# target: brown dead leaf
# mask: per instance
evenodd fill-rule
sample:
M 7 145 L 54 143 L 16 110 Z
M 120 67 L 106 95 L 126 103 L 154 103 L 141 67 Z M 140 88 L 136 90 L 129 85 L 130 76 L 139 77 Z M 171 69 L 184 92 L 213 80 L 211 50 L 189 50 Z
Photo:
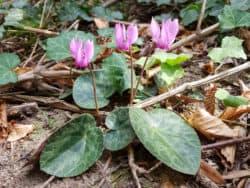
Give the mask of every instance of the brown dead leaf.
M 208 61 L 210 62 L 203 65 L 203 70 L 205 73 L 214 74 L 215 72 L 215 66 L 213 62 L 212 61 Z
M 7 141 L 12 142 L 16 141 L 24 137 L 28 134 L 32 132 L 34 130 L 35 126 L 32 124 L 14 124 L 14 125 L 11 129 L 7 139 Z
M 107 20 L 99 18 L 94 18 L 95 25 L 96 25 L 98 29 L 101 29 L 109 27 L 109 24 Z
M 243 37 L 244 41 L 244 44 L 248 52 L 250 52 L 250 33 L 249 29 L 244 28 L 240 28 L 239 31 L 239 33 L 242 39 Z
M 238 134 L 220 119 L 219 118 L 212 115 L 204 109 L 200 108 L 199 107 L 196 111 L 189 120 L 188 120 L 193 127 L 208 138 L 208 139 L 221 138 L 229 138 L 236 137 L 239 135 Z
M 0 138 L 5 139 L 8 135 L 8 128 L 7 115 L 7 111 L 6 104 L 4 100 L 0 100 Z
M 174 188 L 174 184 L 173 183 L 170 179 L 168 175 L 166 173 L 162 172 L 161 175 L 161 179 L 160 188 Z
M 250 176 L 250 170 L 241 170 L 237 171 L 233 171 L 227 174 L 228 175 L 223 175 L 223 178 L 226 179 L 233 179 L 240 178 L 248 176 Z
M 230 146 L 226 146 L 222 148 L 221 149 L 220 151 L 223 156 L 224 156 L 226 160 L 230 165 L 232 167 L 235 161 L 236 147 L 236 145 L 232 145 Z M 244 127 L 240 126 L 236 126 L 233 128 L 233 132 L 234 130 L 236 134 L 238 134 L 239 137 L 245 137 L 247 133 L 247 131 Z
M 5 128 L 9 127 L 8 126 L 7 117 L 7 113 L 6 102 L 2 100 L 0 100 L 0 127 Z
M 213 84 L 211 84 L 210 88 L 208 90 L 205 95 L 205 107 L 207 111 L 208 112 L 212 115 L 214 115 L 215 107 L 215 94 L 217 90 L 217 87 Z
M 32 71 L 32 68 L 30 67 L 18 67 L 13 70 L 16 74 L 20 75 L 21 74 L 22 74 Z
M 207 177 L 214 182 L 218 184 L 222 184 L 224 183 L 224 179 L 220 173 L 214 168 L 209 165 L 206 161 L 202 160 L 201 159 L 200 168 L 200 172 L 202 175 Z

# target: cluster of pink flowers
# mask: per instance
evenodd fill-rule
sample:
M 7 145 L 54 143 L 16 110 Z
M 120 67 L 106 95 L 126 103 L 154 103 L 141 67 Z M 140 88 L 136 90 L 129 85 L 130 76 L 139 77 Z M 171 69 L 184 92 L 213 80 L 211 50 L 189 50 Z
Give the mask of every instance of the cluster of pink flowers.
M 177 18 L 173 20 L 169 19 L 162 22 L 161 26 L 156 22 L 154 18 L 152 18 L 150 26 L 150 32 L 152 39 L 158 49 L 159 48 L 165 50 L 169 50 L 175 39 L 179 30 L 179 26 Z M 83 68 L 87 67 L 91 61 L 93 57 L 94 53 L 94 46 L 93 41 L 88 40 L 83 44 L 82 40 L 80 39 L 73 38 L 70 43 L 70 51 L 72 55 L 75 60 L 76 67 Z M 124 24 L 116 24 L 114 33 L 117 46 L 117 49 L 127 51 L 130 49 L 131 45 L 135 43 L 138 38 L 138 30 L 137 26 L 133 25 L 132 24 L 128 26 L 127 31 Z

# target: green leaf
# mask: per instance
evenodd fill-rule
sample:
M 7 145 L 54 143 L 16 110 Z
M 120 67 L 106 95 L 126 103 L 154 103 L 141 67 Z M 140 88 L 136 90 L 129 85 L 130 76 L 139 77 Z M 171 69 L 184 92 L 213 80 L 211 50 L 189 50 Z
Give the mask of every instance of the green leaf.
M 209 16 L 213 16 L 216 17 L 222 12 L 225 5 L 225 4 L 224 0 L 210 0 L 208 1 L 207 2 L 206 6 L 206 10 L 205 14 L 206 12 Z
M 21 8 L 25 7 L 28 3 L 28 0 L 14 0 L 16 1 L 12 3 L 12 6 L 15 8 Z
M 224 99 L 223 102 L 225 106 L 237 107 L 241 105 L 248 105 L 249 103 L 247 99 L 241 96 L 234 96 L 230 95 Z
M 153 57 L 164 63 L 166 63 L 173 66 L 176 65 L 178 65 L 192 58 L 192 55 L 190 54 L 177 54 L 179 55 L 172 53 L 168 53 L 161 51 L 157 52 L 156 52 L 151 56 Z
M 69 46 L 71 39 L 75 37 L 76 38 L 82 39 L 83 43 L 84 42 L 88 39 L 93 41 L 95 45 L 95 55 L 93 59 L 91 60 L 94 60 L 96 56 L 99 52 L 101 49 L 101 47 L 97 45 L 96 44 L 95 36 L 90 33 L 86 33 L 81 31 L 71 31 L 69 32 L 64 32 L 59 35 L 59 36 L 47 39 L 46 54 L 49 59 L 56 60 L 63 60 L 67 58 L 71 57 L 70 51 L 69 50 Z
M 124 55 L 123 54 L 113 53 L 112 55 L 105 59 L 104 60 L 102 64 L 102 66 L 107 76 L 108 76 L 109 82 L 111 82 L 115 90 L 121 94 L 124 91 L 131 87 L 130 79 L 131 81 L 130 71 L 127 66 L 126 59 Z
M 110 129 L 105 135 L 104 138 L 104 146 L 109 150 L 114 151 L 119 150 L 125 147 L 132 142 L 135 137 L 135 134 L 131 126 L 129 118 L 129 112 L 128 108 L 118 108 L 109 113 L 109 114 L 106 118 L 105 122 L 106 126 Z
M 249 9 L 250 9 L 250 0 L 231 0 L 231 6 L 236 9 L 240 10 L 245 11 Z
M 3 85 L 9 83 L 15 83 L 17 80 L 17 75 L 11 70 L 14 69 L 20 62 L 20 60 L 18 56 L 14 54 L 10 53 L 3 53 L 1 54 L 0 55 L 0 85 Z
M 97 30 L 98 35 L 102 37 L 111 37 L 112 36 L 114 32 L 114 28 L 105 28 Z
M 93 87 L 91 79 L 89 72 L 88 74 L 85 74 L 81 75 L 75 80 L 73 88 L 73 98 L 76 104 L 83 108 L 88 109 L 95 109 L 95 105 Z M 96 87 L 98 106 L 100 108 L 107 106 L 109 104 L 109 100 L 107 98 L 113 94 L 114 92 L 113 86 L 110 84 L 112 84 L 104 72 L 105 71 L 96 71 L 98 72 L 94 72 Z
M 218 88 L 215 94 L 215 97 L 220 100 L 224 100 L 226 98 L 230 95 L 228 91 L 224 90 L 225 89 Z
M 72 1 L 66 0 L 64 1 L 63 1 L 62 5 L 59 9 L 59 17 L 61 21 L 72 21 L 80 17 L 87 21 L 92 21 L 93 19 L 92 17 L 88 16 L 88 15 L 84 9 L 82 9 L 80 5 L 75 1 Z
M 156 109 L 146 112 L 144 110 L 136 108 L 130 108 L 129 113 L 130 118 L 132 126 L 136 134 L 144 146 L 158 159 L 171 168 L 183 173 L 192 175 L 196 174 L 198 170 L 200 165 L 201 153 L 201 147 L 199 139 L 196 133 L 192 127 L 184 120 L 179 116 L 173 112 L 168 110 L 162 109 Z
M 250 13 L 248 13 L 248 12 L 235 9 L 231 6 L 226 5 L 224 8 L 223 13 L 219 15 L 219 19 L 220 27 L 224 30 L 235 29 L 233 28 L 242 27 L 244 26 L 249 27 L 250 25 Z
M 215 94 L 215 97 L 220 100 L 222 100 L 225 106 L 238 107 L 240 105 L 245 105 L 249 104 L 248 100 L 245 98 L 241 96 L 236 96 L 230 95 L 228 91 L 219 88 L 219 90 L 218 88 Z
M 19 23 L 23 18 L 23 10 L 21 9 L 13 9 L 9 11 L 8 12 L 8 13 L 6 17 L 5 16 L 5 20 L 4 25 L 7 26 L 12 26 L 22 28 L 23 26 L 23 25 Z
M 102 153 L 103 149 L 103 135 L 101 130 L 96 127 L 95 119 L 90 114 L 85 114 L 78 117 L 67 123 L 53 135 L 49 138 L 41 154 L 40 159 L 40 166 L 41 170 L 51 175 L 59 177 L 69 177 L 76 176 L 84 172 L 90 167 L 98 160 Z
M 186 26 L 197 20 L 199 16 L 201 8 L 201 3 L 197 3 L 193 4 L 190 4 L 185 8 L 181 10 L 180 15 L 182 19 L 183 24 Z
M 0 39 L 4 38 L 3 37 L 3 34 L 5 30 L 3 26 L 1 24 L 0 26 Z
M 157 74 L 156 75 L 155 80 L 159 88 L 166 89 L 167 89 L 174 84 L 175 81 L 183 77 L 185 73 L 184 74 L 184 69 L 179 65 L 172 66 L 167 64 L 168 63 L 165 63 L 161 65 L 161 71 Z
M 247 59 L 247 57 L 242 46 L 242 44 L 243 40 L 236 38 L 238 37 L 232 36 L 230 37 L 225 37 L 223 38 L 221 48 L 213 48 L 208 54 L 209 57 L 215 62 L 219 62 L 223 61 L 226 57 L 239 58 Z
M 108 21 L 112 21 L 114 19 L 123 19 L 123 16 L 121 12 L 117 11 L 113 11 L 107 8 L 105 8 L 100 6 L 96 6 L 92 8 L 92 13 L 96 15 L 96 17 L 98 17 L 104 19 Z

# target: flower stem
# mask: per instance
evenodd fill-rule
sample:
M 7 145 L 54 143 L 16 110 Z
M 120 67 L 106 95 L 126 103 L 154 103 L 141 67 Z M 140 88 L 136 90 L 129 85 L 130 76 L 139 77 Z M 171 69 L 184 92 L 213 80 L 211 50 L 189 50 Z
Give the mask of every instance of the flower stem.
M 134 96 L 135 97 L 139 87 L 139 85 L 143 76 L 144 71 L 150 55 L 153 51 L 154 49 L 154 42 L 150 47 L 146 54 L 147 54 L 147 55 L 141 70 L 140 75 L 137 81 L 135 89 L 133 93 L 133 96 L 132 101 L 134 100 Z
M 139 85 L 141 81 L 145 67 L 149 58 L 149 56 L 147 56 L 144 62 L 142 69 L 140 73 L 140 75 L 137 81 L 135 89 L 133 95 L 132 102 L 134 99 L 134 95 L 135 97 L 138 90 Z
M 93 71 L 91 65 L 91 63 L 88 67 L 90 72 L 92 82 L 93 88 L 94 98 L 96 110 L 96 115 L 99 116 L 98 102 L 97 99 L 96 89 L 96 85 L 94 76 Z
M 133 85 L 133 69 L 134 69 L 133 65 L 133 61 L 131 49 L 129 49 L 130 58 L 131 72 L 131 84 L 130 99 L 130 103 L 128 104 L 132 105 L 133 103 L 134 96 Z

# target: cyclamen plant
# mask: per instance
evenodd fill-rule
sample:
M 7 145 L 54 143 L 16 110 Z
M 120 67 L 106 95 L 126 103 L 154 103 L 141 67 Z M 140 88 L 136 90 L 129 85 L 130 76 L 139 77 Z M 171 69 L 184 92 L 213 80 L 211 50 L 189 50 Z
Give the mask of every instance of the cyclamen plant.
M 178 115 L 173 112 L 166 109 L 157 108 L 152 110 L 146 111 L 132 106 L 133 98 L 135 96 L 143 74 L 147 60 L 152 53 L 155 47 L 164 50 L 170 50 L 171 46 L 174 41 L 179 30 L 178 20 L 169 20 L 163 21 L 161 27 L 153 18 L 150 27 L 150 33 L 152 37 L 153 45 L 149 50 L 135 89 L 133 87 L 133 73 L 132 50 L 131 46 L 135 43 L 138 37 L 138 29 L 136 25 L 130 25 L 126 28 L 124 24 L 116 24 L 114 34 L 117 48 L 125 53 L 129 53 L 131 57 L 130 61 L 131 65 L 131 90 L 130 107 L 117 108 L 107 114 L 105 121 L 105 125 L 108 129 L 96 126 L 96 119 L 90 114 L 86 113 L 70 121 L 51 137 L 46 144 L 40 157 L 40 168 L 44 171 L 52 175 L 60 177 L 70 177 L 78 175 L 85 171 L 95 163 L 101 156 L 105 148 L 111 151 L 116 151 L 124 148 L 128 146 L 132 143 L 136 136 L 148 151 L 152 154 L 159 160 L 173 169 L 188 174 L 196 174 L 200 165 L 200 144 L 199 139 L 192 127 Z M 83 108 L 88 108 L 90 105 L 83 107 L 76 102 L 81 100 L 81 103 L 91 103 L 91 110 L 96 108 L 97 118 L 98 125 L 103 125 L 103 118 L 99 118 L 97 98 L 95 81 L 91 62 L 93 59 L 95 49 L 93 36 L 92 41 L 88 40 L 84 41 L 78 38 L 74 38 L 67 43 L 70 53 L 74 59 L 76 68 L 89 68 L 92 81 L 95 104 L 94 107 L 92 92 L 86 91 L 92 87 L 89 83 L 90 79 L 88 74 L 80 75 L 74 83 L 72 93 L 74 101 Z M 110 57 L 104 58 L 102 66 L 103 70 L 99 71 L 95 74 L 98 85 L 98 97 L 99 107 L 104 107 L 109 103 L 104 101 L 116 91 L 121 93 L 129 88 L 127 76 L 129 72 L 127 65 L 125 56 L 123 54 L 113 53 Z M 74 32 L 73 36 L 84 34 L 84 32 Z M 91 38 L 93 35 L 87 34 L 83 38 Z M 133 152 L 132 147 L 128 147 L 129 153 Z M 117 86 L 120 81 L 123 86 L 121 88 Z M 120 71 L 113 71 L 113 66 L 117 66 L 115 70 L 122 70 Z M 111 92 L 104 93 L 109 90 L 114 90 Z M 170 134 L 169 129 L 175 134 Z M 162 64 L 166 64 L 165 60 Z

